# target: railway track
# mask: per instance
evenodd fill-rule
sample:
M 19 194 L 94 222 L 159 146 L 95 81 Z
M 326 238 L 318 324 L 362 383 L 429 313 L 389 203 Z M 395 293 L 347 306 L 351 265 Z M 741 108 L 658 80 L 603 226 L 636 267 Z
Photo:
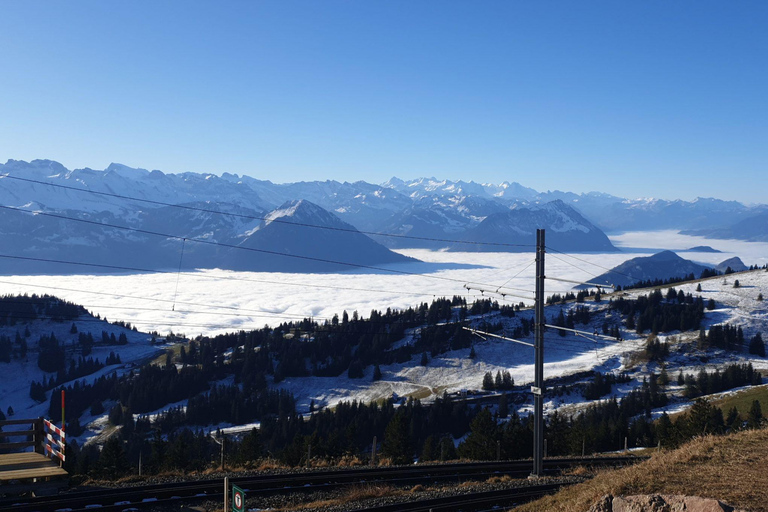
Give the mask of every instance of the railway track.
M 497 510 L 501 507 L 514 506 L 556 492 L 562 487 L 570 484 L 555 483 L 531 485 L 517 488 L 473 493 L 414 501 L 397 503 L 380 506 L 374 506 L 356 510 L 351 512 L 464 512 Z
M 311 471 L 300 473 L 231 477 L 230 482 L 246 490 L 248 498 L 294 493 L 307 493 L 337 489 L 341 487 L 359 484 L 384 483 L 391 485 L 411 485 L 419 483 L 441 483 L 483 479 L 502 474 L 517 478 L 527 478 L 531 469 L 531 461 L 499 461 L 472 463 L 432 464 L 407 466 L 319 471 Z M 17 512 L 78 511 L 127 511 L 183 501 L 187 503 L 223 499 L 223 479 L 206 480 L 71 492 L 47 497 L 7 499 L 0 500 L 0 510 Z M 641 459 L 635 457 L 590 457 L 586 458 L 573 458 L 545 459 L 544 464 L 545 474 L 558 475 L 564 469 L 580 465 L 595 466 L 616 466 L 633 464 Z

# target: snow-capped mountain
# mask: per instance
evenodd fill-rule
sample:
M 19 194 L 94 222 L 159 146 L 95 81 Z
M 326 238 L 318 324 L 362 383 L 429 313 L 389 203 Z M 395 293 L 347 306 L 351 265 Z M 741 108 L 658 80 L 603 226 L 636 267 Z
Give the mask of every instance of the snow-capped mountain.
M 234 183 L 243 184 L 253 189 L 270 207 L 276 207 L 288 201 L 304 199 L 320 206 L 360 229 L 368 231 L 375 230 L 381 220 L 411 205 L 411 199 L 392 189 L 359 181 L 353 183 L 333 181 L 321 181 L 275 184 L 269 181 L 255 179 L 251 177 L 225 173 L 221 178 Z
M 422 247 L 436 249 L 451 246 L 453 242 L 470 240 L 481 243 L 498 243 L 498 237 L 530 237 L 533 244 L 533 228 L 526 223 L 547 221 L 520 214 L 558 201 L 580 216 L 573 225 L 590 226 L 587 230 L 564 230 L 553 236 L 563 239 L 565 231 L 570 231 L 572 240 L 564 244 L 578 251 L 609 246 L 603 235 L 592 235 L 597 230 L 609 232 L 668 229 L 707 229 L 707 235 L 757 240 L 768 235 L 764 206 L 748 207 L 738 202 L 713 199 L 698 199 L 690 202 L 652 199 L 626 199 L 598 192 L 579 194 L 558 191 L 538 192 L 514 182 L 494 184 L 424 178 L 406 181 L 394 177 L 380 185 L 363 182 L 314 181 L 282 184 L 226 173 L 221 176 L 195 173 L 169 174 L 113 164 L 102 171 L 90 169 L 69 170 L 57 162 L 46 160 L 22 161 L 11 160 L 0 166 L 0 205 L 57 212 L 67 211 L 87 219 L 155 230 L 184 238 L 203 238 L 219 242 L 230 239 L 240 243 L 242 234 L 256 228 L 264 214 L 290 201 L 305 200 L 315 204 L 390 248 Z M 53 220 L 47 219 L 42 228 L 58 232 L 74 231 L 71 242 L 77 246 L 90 228 L 52 227 Z M 189 260 L 212 251 L 199 247 L 190 249 Z M 241 212 L 228 218 L 200 210 Z M 177 205 L 196 205 L 197 210 L 180 210 Z M 559 213 L 574 218 L 572 211 Z M 20 249 L 27 250 L 29 244 L 21 244 Z M 535 227 L 551 226 L 545 223 Z
M 467 182 L 463 181 L 438 180 L 434 178 L 422 178 L 406 181 L 393 177 L 381 186 L 396 190 L 401 193 L 415 199 L 432 196 L 476 196 L 510 201 L 521 200 L 533 200 L 539 193 L 533 189 L 525 187 L 515 182 L 511 183 L 506 181 L 498 185 L 489 183 L 481 184 L 471 181 Z
M 264 221 L 254 229 L 239 235 L 238 249 L 231 249 L 222 255 L 224 260 L 230 262 L 231 268 L 246 270 L 256 268 L 265 271 L 275 271 L 296 272 L 297 265 L 305 272 L 342 272 L 356 266 L 407 262 L 414 260 L 391 251 L 358 231 L 351 225 L 342 221 L 333 214 L 306 200 L 295 200 L 286 203 L 266 215 Z
M 604 252 L 617 250 L 611 243 L 606 235 L 574 209 L 560 200 L 556 200 L 542 205 L 516 206 L 503 212 L 491 214 L 475 227 L 467 231 L 461 239 L 467 243 L 452 244 L 449 249 L 467 251 L 505 251 L 520 252 L 531 251 L 530 245 L 535 241 L 537 227 L 546 229 L 546 245 L 562 252 Z M 476 242 L 492 241 L 498 243 L 512 245 L 505 247 L 482 245 Z
M 103 171 L 83 170 L 69 171 L 56 162 L 38 160 L 28 163 L 12 161 L 0 169 L 0 228 L 4 239 L 2 272 L 10 274 L 108 272 L 130 269 L 134 271 L 211 268 L 265 271 L 320 272 L 404 261 L 408 259 L 383 247 L 321 207 L 306 201 L 299 201 L 267 214 L 269 207 L 249 185 L 214 176 L 191 173 L 171 175 L 113 164 Z M 321 260 L 338 261 L 345 265 L 332 265 Z M 83 189 L 101 193 L 96 194 L 79 191 Z
M 149 208 L 152 204 L 124 199 L 117 196 L 124 196 L 163 203 L 180 204 L 193 202 L 230 203 L 261 211 L 268 210 L 272 205 L 262 200 L 253 189 L 245 185 L 232 182 L 211 174 L 186 173 L 180 174 L 166 174 L 157 170 L 136 169 L 113 163 L 102 171 L 89 169 L 69 170 L 57 162 L 46 160 L 35 160 L 28 162 L 10 160 L 5 164 L 0 164 L 0 205 L 21 206 L 33 201 L 48 208 L 59 210 L 65 209 L 92 212 L 110 211 L 124 215 L 139 208 Z M 86 190 L 104 194 L 85 193 L 77 190 Z M 50 183 L 61 187 L 45 185 Z M 11 178 L 2 178 L 6 174 Z

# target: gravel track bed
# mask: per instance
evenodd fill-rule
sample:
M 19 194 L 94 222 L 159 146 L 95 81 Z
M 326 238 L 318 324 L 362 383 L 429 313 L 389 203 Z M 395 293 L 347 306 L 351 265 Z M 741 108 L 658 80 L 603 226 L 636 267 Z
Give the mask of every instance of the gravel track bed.
M 247 510 L 294 510 L 300 507 L 302 512 L 347 512 L 360 509 L 426 499 L 459 496 L 479 492 L 518 488 L 543 483 L 555 483 L 570 484 L 585 481 L 586 477 L 574 476 L 545 478 L 535 481 L 523 479 L 500 482 L 475 482 L 460 484 L 408 487 L 388 486 L 384 483 L 367 485 L 367 488 L 388 487 L 393 495 L 385 495 L 357 500 L 351 500 L 349 488 L 323 492 L 301 493 L 279 496 L 246 498 Z M 154 509 L 158 511 L 189 510 L 192 506 L 196 510 L 211 512 L 220 512 L 224 504 L 220 501 L 207 501 L 193 505 L 182 505 L 171 508 L 166 507 Z M 365 484 L 355 486 L 355 493 L 365 494 L 367 490 Z M 324 502 L 341 500 L 344 504 L 321 504 Z M 304 508 L 312 502 L 318 505 L 311 508 Z

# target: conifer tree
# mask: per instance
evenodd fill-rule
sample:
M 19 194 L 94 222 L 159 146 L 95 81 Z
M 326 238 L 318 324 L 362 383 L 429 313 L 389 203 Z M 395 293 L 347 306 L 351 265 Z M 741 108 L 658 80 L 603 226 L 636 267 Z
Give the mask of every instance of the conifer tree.
M 438 449 L 437 443 L 433 435 L 430 435 L 425 439 L 420 456 L 420 461 L 432 461 L 438 459 L 440 455 Z
M 483 409 L 475 417 L 470 424 L 471 431 L 465 440 L 458 446 L 458 452 L 461 457 L 467 458 L 473 460 L 493 460 L 496 456 L 497 426 L 490 413 L 487 409 Z
M 382 447 L 382 453 L 386 456 L 391 458 L 394 464 L 410 464 L 412 461 L 413 453 L 412 440 L 409 431 L 409 427 L 404 410 L 398 409 L 386 427 Z
M 490 371 L 485 373 L 483 380 L 482 387 L 483 390 L 491 390 L 495 389 L 494 380 L 492 375 Z
M 765 345 L 762 339 L 761 332 L 757 332 L 751 339 L 749 345 L 749 353 L 765 357 L 766 354 L 765 349 Z
M 125 451 L 123 447 L 123 443 L 119 436 L 113 436 L 107 440 L 101 452 L 98 462 L 98 472 L 101 477 L 112 480 L 116 479 L 123 475 L 127 471 L 128 467 Z
M 761 406 L 759 400 L 754 400 L 749 410 L 747 422 L 747 426 L 752 429 L 759 428 L 763 420 L 763 415 L 761 410 Z
M 506 418 L 509 414 L 508 398 L 506 393 L 502 393 L 500 399 L 499 398 L 498 413 L 500 418 Z

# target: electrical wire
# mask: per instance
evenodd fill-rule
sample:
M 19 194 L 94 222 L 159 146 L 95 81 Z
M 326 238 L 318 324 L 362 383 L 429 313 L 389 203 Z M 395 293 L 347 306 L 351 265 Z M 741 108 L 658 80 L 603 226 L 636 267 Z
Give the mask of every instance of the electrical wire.
M 514 244 L 495 242 L 482 242 L 424 237 L 358 230 L 354 228 L 345 228 L 316 225 L 305 223 L 294 222 L 266 217 L 247 215 L 189 206 L 127 196 L 119 194 L 79 188 L 65 185 L 19 177 L 6 174 L 0 177 L 15 180 L 45 185 L 74 191 L 100 195 L 157 205 L 207 213 L 229 216 L 251 220 L 267 221 L 311 228 L 354 233 L 360 233 L 365 235 L 447 243 L 457 243 L 471 245 L 534 248 L 534 244 Z
M 636 281 L 636 279 L 630 275 L 598 264 L 584 259 L 576 257 L 571 254 L 558 250 L 551 247 L 547 246 L 547 252 L 551 251 L 587 264 L 595 266 L 599 268 L 608 272 L 623 276 Z M 593 277 L 597 277 L 599 276 L 590 273 L 590 272 L 583 269 L 570 262 L 567 262 L 559 258 L 555 257 L 555 258 L 580 270 L 584 272 Z

